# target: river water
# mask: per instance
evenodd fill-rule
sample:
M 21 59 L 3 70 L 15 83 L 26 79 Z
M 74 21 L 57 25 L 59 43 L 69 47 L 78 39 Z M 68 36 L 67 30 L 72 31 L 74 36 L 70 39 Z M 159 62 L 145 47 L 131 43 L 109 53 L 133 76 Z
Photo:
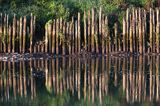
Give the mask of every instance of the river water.
M 17 61 L 12 60 L 10 61 L 0 61 L 0 106 L 5 106 L 9 105 L 18 106 L 63 106 L 80 106 L 91 105 L 95 106 L 99 105 L 120 106 L 126 106 L 130 105 L 135 106 L 141 106 L 160 105 L 160 67 L 160 56 L 140 56 L 138 57 L 128 57 L 124 58 L 116 57 L 97 57 L 86 59 L 88 58 L 73 58 L 69 57 L 49 59 L 47 60 L 40 59 L 24 61 L 23 60 Z

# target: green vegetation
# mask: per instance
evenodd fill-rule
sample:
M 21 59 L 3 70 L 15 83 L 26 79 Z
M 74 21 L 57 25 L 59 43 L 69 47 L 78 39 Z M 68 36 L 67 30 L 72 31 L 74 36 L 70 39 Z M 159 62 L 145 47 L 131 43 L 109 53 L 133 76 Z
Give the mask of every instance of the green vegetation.
M 155 7 L 157 4 L 158 0 L 0 0 L 0 12 L 6 13 L 11 15 L 11 17 L 14 13 L 18 16 L 30 15 L 32 12 L 36 17 L 36 32 L 39 32 L 35 34 L 40 34 L 44 33 L 44 27 L 47 21 L 52 20 L 52 19 L 61 17 L 65 20 L 71 20 L 72 15 L 73 16 L 77 17 L 77 13 L 79 12 L 83 13 L 83 11 L 91 9 L 92 7 L 95 8 L 99 9 L 100 5 L 103 9 L 103 13 L 106 13 L 104 14 L 109 15 L 109 26 L 113 26 L 112 23 L 116 21 L 119 21 L 120 24 L 122 24 L 122 18 L 125 11 L 128 7 L 140 7 L 148 9 L 150 7 Z
M 19 16 L 30 14 L 31 12 L 35 15 L 36 15 L 38 19 L 42 21 L 46 21 L 50 19 L 55 18 L 63 17 L 63 19 L 67 19 L 72 16 L 77 14 L 78 11 L 83 12 L 81 11 L 87 10 L 93 7 L 95 8 L 99 8 L 101 5 L 103 8 L 103 12 L 107 14 L 116 13 L 116 14 L 124 10 L 128 7 L 136 6 L 137 7 L 141 7 L 152 6 L 155 4 L 156 0 L 0 0 L 0 11 L 3 12 L 12 14 L 15 13 Z

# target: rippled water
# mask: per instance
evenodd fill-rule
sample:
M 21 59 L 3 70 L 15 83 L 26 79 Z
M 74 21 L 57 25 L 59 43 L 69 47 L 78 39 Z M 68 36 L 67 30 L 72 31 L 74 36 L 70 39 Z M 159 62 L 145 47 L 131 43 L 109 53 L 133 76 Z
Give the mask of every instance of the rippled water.
M 112 57 L 100 57 L 89 59 L 79 58 L 75 59 L 69 58 L 58 58 L 46 60 L 36 60 L 22 61 L 22 60 L 14 62 L 13 60 L 8 62 L 4 61 L 0 61 L 0 106 L 9 105 L 20 106 L 24 105 L 29 106 L 46 106 L 69 105 L 67 106 L 76 105 L 105 105 L 116 106 L 141 105 L 145 106 L 154 105 L 160 105 L 160 79 L 159 75 L 160 62 L 160 56 L 147 56 L 143 57 L 141 56 L 139 57 L 120 58 Z

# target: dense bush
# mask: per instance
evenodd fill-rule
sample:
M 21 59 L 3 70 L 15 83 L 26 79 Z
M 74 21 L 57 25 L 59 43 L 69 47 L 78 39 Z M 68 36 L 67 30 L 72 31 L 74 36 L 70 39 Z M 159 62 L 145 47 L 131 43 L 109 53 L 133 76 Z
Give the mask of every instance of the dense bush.
M 17 16 L 23 16 L 32 13 L 37 17 L 37 27 L 36 27 L 38 31 L 42 31 L 43 30 L 42 25 L 44 28 L 44 25 L 47 21 L 52 19 L 61 17 L 65 20 L 67 20 L 71 18 L 71 16 L 77 16 L 77 12 L 82 12 L 89 9 L 93 7 L 98 9 L 101 5 L 103 8 L 103 13 L 110 16 L 111 21 L 109 22 L 115 21 L 119 21 L 121 24 L 122 20 L 122 17 L 126 8 L 131 7 L 142 7 L 147 8 L 154 5 L 156 1 L 154 0 L 0 0 L 0 12 L 4 12 L 9 14 L 12 15 L 16 12 Z M 116 19 L 115 17 L 113 19 L 113 17 L 112 16 L 120 17 Z

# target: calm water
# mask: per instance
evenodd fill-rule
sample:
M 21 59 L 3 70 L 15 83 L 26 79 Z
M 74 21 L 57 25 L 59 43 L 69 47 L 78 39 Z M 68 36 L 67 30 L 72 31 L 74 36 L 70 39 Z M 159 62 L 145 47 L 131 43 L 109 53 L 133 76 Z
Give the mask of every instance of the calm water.
M 64 105 L 68 106 L 75 105 L 73 106 L 81 105 L 79 106 L 90 105 L 100 105 L 121 106 L 136 105 L 141 106 L 160 105 L 160 74 L 159 70 L 160 66 L 160 57 L 156 56 L 151 57 L 141 57 L 119 58 L 114 57 L 110 58 L 106 57 L 102 58 L 83 59 L 61 58 L 46 60 L 36 60 L 13 62 L 15 61 L 5 62 L 0 61 L 0 106 L 9 105 L 18 106 L 16 105 L 23 106 L 23 105 L 30 106 L 60 106 Z

